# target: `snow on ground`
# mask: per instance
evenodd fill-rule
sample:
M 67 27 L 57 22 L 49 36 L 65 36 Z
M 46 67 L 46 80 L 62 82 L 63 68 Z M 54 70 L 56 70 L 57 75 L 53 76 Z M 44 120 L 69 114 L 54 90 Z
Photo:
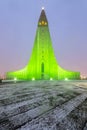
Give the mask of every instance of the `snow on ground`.
M 61 123 L 64 117 L 65 118 L 75 109 L 87 98 L 87 93 L 86 95 L 87 89 L 87 82 L 85 81 L 32 81 L 28 82 L 22 82 L 10 83 L 4 84 L 4 83 L 0 85 L 0 130 L 12 130 L 16 129 L 29 130 L 45 130 L 45 129 L 49 130 L 49 128 L 53 130 L 56 129 L 57 129 L 56 124 L 59 120 L 58 116 L 59 118 L 61 115 Z M 48 122 L 48 126 L 45 127 L 45 124 L 43 123 L 43 115 L 45 115 L 44 118 L 47 122 L 46 123 Z M 49 120 L 48 116 L 49 118 L 50 116 L 52 120 Z M 54 119 L 54 123 L 52 123 L 52 121 Z M 43 126 L 43 128 L 41 127 L 37 127 L 39 126 Z M 60 116 L 57 114 L 60 113 Z M 56 118 L 57 120 L 56 122 L 55 120 Z M 31 123 L 34 122 L 34 124 Z M 86 128 L 86 123 L 85 126 Z M 33 124 L 33 129 L 32 127 Z M 36 119 L 36 123 L 35 121 Z

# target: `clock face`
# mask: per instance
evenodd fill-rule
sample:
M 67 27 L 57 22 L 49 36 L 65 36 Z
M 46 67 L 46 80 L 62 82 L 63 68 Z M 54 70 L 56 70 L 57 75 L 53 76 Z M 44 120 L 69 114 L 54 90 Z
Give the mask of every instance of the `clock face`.
M 40 25 L 46 26 L 47 24 L 47 22 L 43 21 L 39 22 L 39 26 Z
M 41 22 L 39 22 L 39 25 L 41 25 Z
M 44 25 L 44 23 L 46 22 L 42 21 L 42 25 Z
M 47 22 L 45 22 L 45 25 L 47 25 Z

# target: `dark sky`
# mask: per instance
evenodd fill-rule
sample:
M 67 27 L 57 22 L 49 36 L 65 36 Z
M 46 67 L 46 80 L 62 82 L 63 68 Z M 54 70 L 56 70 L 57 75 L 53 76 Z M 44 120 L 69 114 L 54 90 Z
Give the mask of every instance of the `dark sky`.
M 45 11 L 48 19 L 50 32 L 53 44 L 54 52 L 55 50 L 55 55 L 59 64 L 60 65 L 64 68 L 70 70 L 76 71 L 80 71 L 82 75 L 86 75 L 87 77 L 87 0 L 0 0 L 0 75 L 2 76 L 8 71 L 12 71 L 23 68 L 28 62 L 28 61 L 30 57 L 33 45 L 36 32 L 37 24 L 41 11 L 42 6 L 46 7 L 45 8 Z

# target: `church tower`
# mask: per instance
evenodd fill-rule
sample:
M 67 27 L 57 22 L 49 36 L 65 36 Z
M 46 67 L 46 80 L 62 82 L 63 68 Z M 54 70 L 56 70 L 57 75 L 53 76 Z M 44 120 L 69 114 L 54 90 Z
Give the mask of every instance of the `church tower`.
M 58 64 L 55 56 L 53 48 L 50 34 L 49 29 L 48 21 L 45 13 L 44 8 L 42 8 L 41 14 L 39 19 L 38 22 L 37 28 L 36 35 L 33 48 L 32 51 L 32 52 L 29 62 L 25 68 L 14 72 L 8 72 L 7 74 L 7 78 L 14 78 L 26 80 L 37 80 L 41 79 L 43 80 L 47 80 L 51 79 L 50 80 L 54 79 L 59 80 L 67 78 L 70 79 L 79 79 L 80 77 L 80 73 L 78 72 L 73 72 L 62 69 Z

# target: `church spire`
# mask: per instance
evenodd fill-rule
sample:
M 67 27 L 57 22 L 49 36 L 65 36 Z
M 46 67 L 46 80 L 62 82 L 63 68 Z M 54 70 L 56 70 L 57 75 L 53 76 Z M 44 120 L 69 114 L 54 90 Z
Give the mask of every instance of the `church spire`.
M 26 68 L 21 69 L 16 71 L 10 72 L 7 73 L 7 78 L 10 79 L 15 79 L 15 78 L 19 80 L 53 80 L 51 79 L 58 80 L 75 79 L 80 79 L 80 73 L 78 72 L 68 71 L 60 67 L 58 63 L 57 62 L 52 45 L 52 43 L 50 33 L 49 31 L 47 18 L 43 7 L 41 13 L 39 20 L 38 21 L 38 25 L 36 33 L 36 36 L 34 41 L 34 45 L 32 51 L 32 53 L 30 59 L 28 63 L 25 67 Z
M 42 9 L 40 17 L 38 23 L 39 26 L 47 26 L 48 25 L 48 21 L 45 13 L 44 7 L 42 7 Z

